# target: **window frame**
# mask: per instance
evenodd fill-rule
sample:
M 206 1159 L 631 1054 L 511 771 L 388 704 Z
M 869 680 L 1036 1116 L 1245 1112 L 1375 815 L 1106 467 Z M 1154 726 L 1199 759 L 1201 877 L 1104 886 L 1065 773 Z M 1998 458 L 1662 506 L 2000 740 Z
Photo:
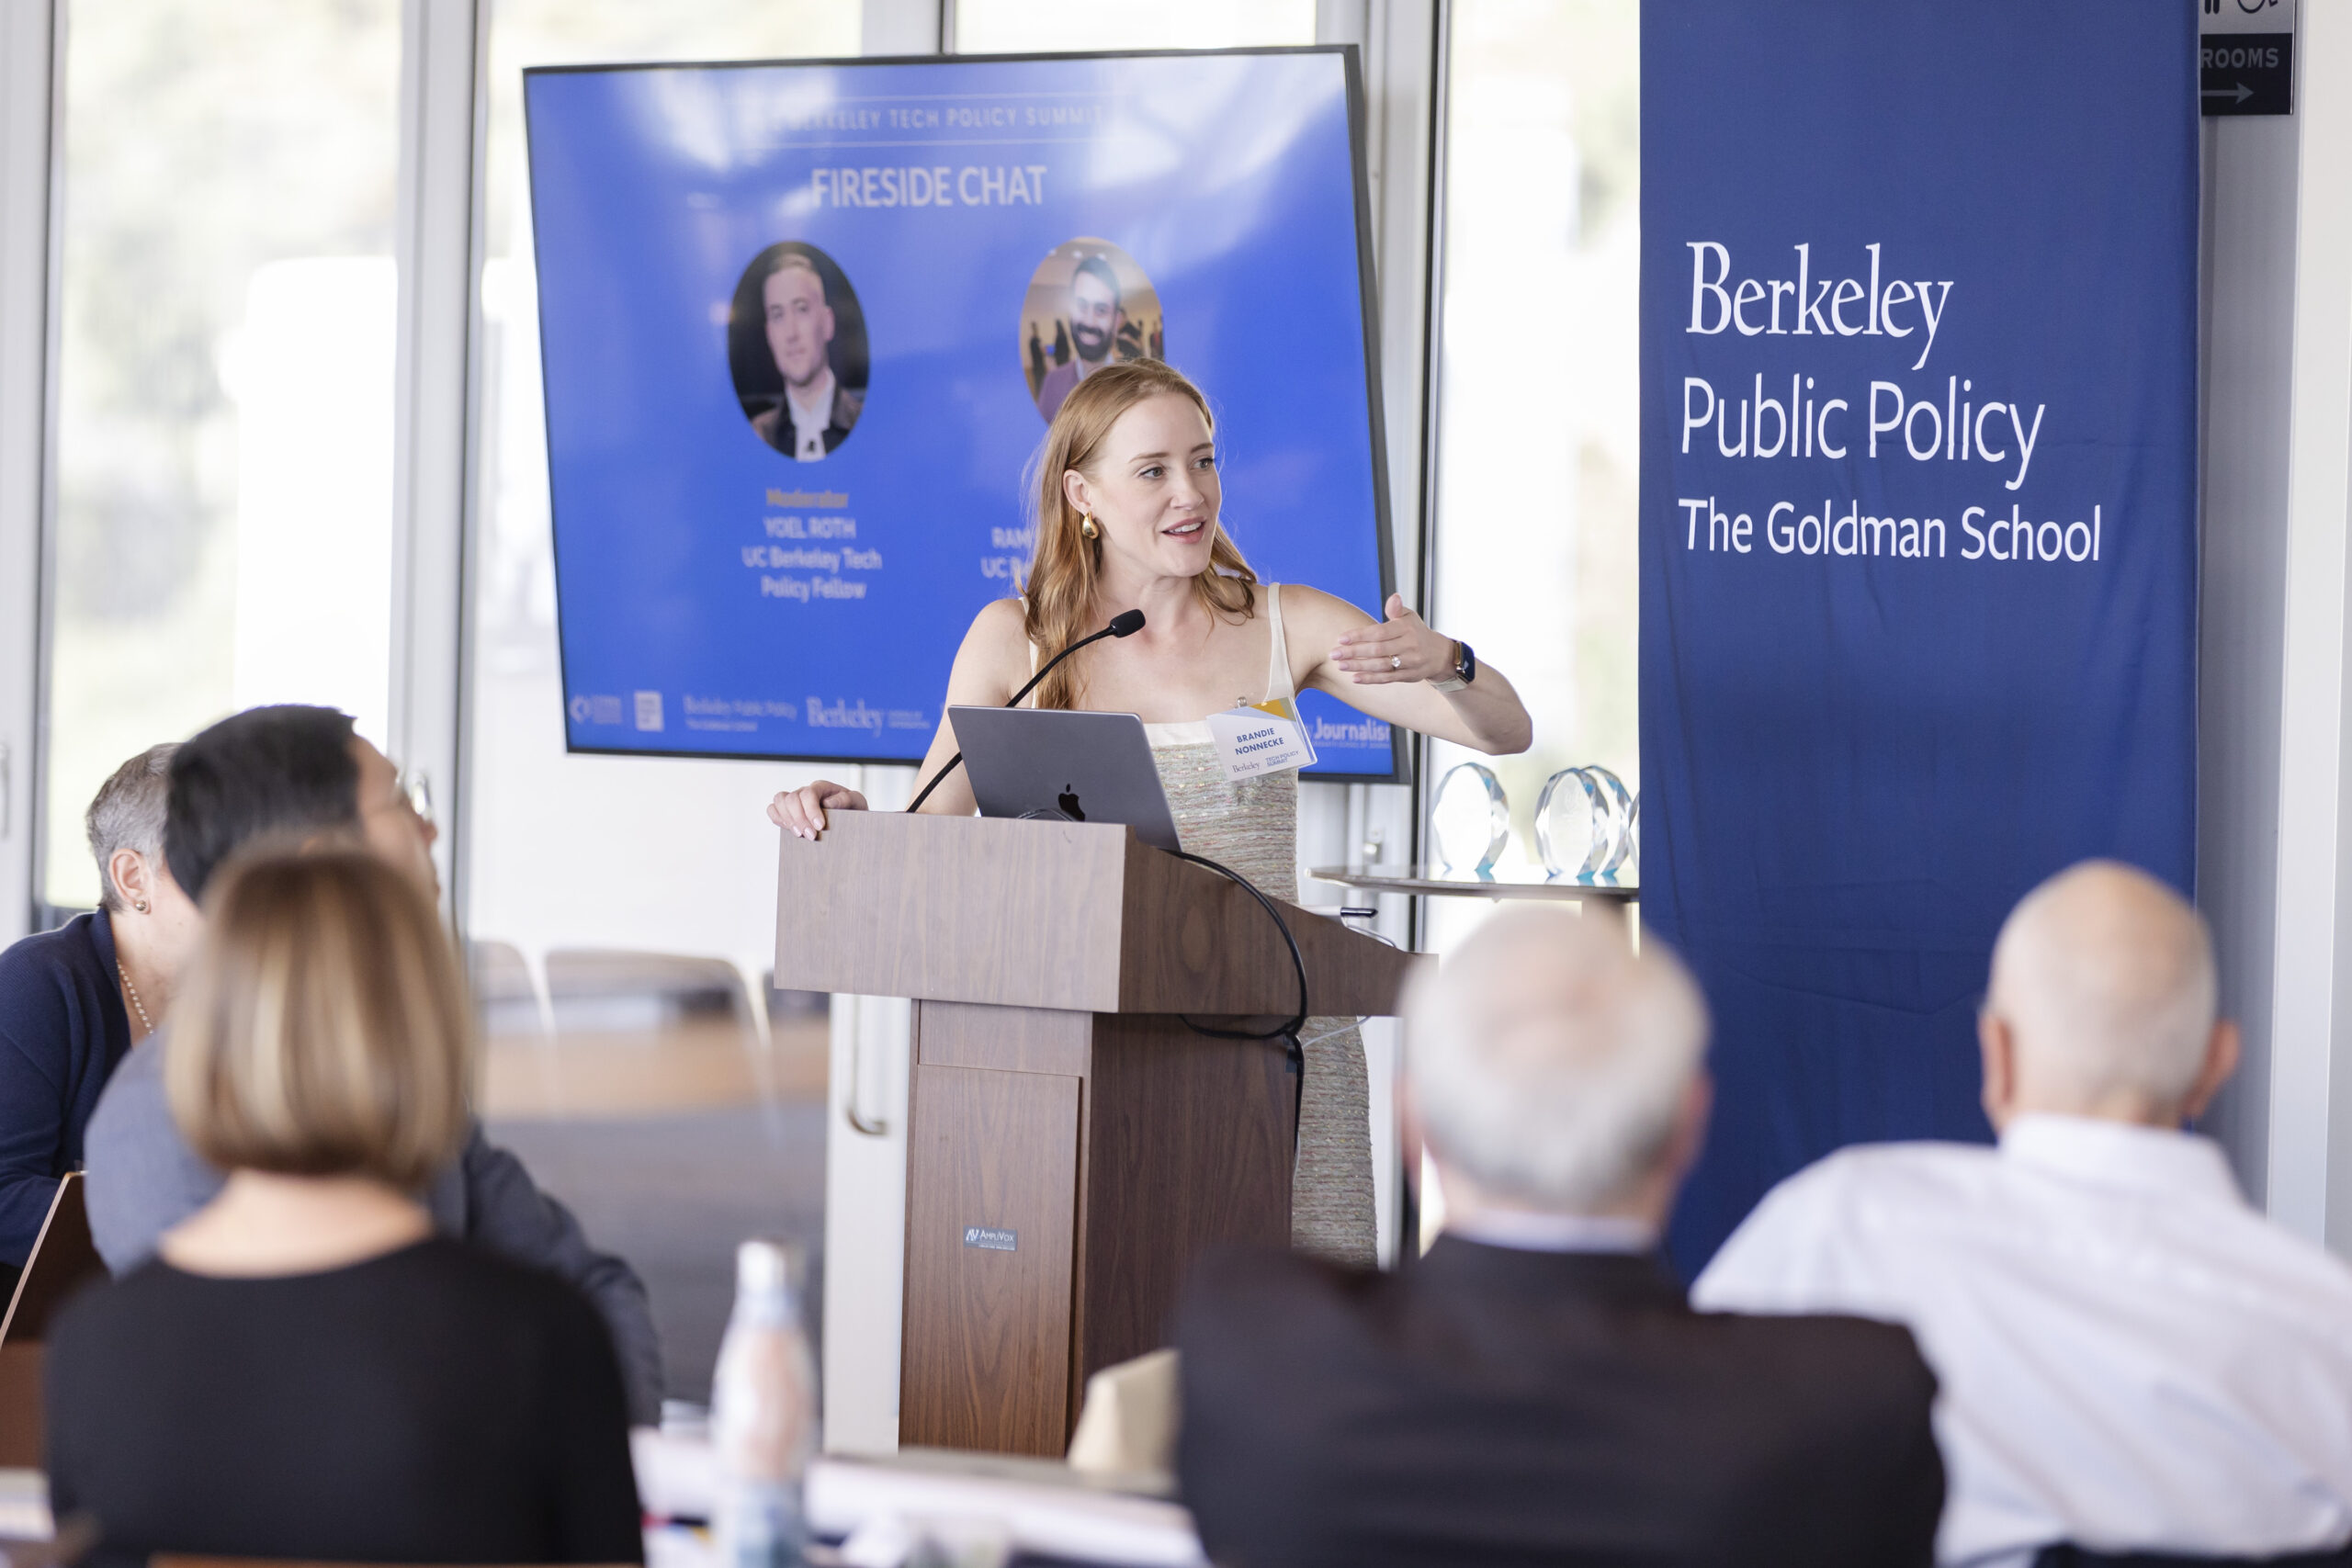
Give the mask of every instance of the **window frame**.
M 35 903 L 40 887 L 50 587 L 56 379 L 58 245 L 62 226 L 55 221 L 63 39 L 59 0 L 17 0 L 0 6 L 0 943 L 12 942 L 45 921 Z

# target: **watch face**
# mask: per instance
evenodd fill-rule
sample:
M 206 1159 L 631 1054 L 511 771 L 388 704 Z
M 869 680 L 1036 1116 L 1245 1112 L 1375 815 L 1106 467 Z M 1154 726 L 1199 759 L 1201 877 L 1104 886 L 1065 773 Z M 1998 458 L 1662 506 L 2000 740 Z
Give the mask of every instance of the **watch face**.
M 1457 644 L 1460 650 L 1455 668 L 1456 677 L 1465 682 L 1474 680 L 1476 667 L 1474 650 L 1465 641 Z

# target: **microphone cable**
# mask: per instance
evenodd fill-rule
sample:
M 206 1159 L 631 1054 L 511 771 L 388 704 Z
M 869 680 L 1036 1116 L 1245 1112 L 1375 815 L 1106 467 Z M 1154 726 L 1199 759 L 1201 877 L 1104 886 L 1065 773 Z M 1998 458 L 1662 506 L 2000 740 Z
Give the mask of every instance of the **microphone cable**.
M 1283 1040 L 1286 1066 L 1299 1079 L 1293 1117 L 1293 1156 L 1295 1163 L 1299 1144 L 1306 1079 L 1306 1059 L 1299 1035 L 1309 1015 L 1308 986 L 1302 954 L 1294 932 L 1274 901 L 1255 885 L 1231 868 L 1213 859 L 1181 850 L 1171 852 L 1175 858 L 1208 868 L 1242 887 L 1273 919 L 1289 952 L 1296 977 L 1298 995 L 1297 1010 L 1290 1020 L 1270 1031 L 1231 1030 L 1203 1024 L 1182 1013 L 1177 1015 L 1186 1027 L 1202 1035 L 1222 1039 L 1253 1041 Z

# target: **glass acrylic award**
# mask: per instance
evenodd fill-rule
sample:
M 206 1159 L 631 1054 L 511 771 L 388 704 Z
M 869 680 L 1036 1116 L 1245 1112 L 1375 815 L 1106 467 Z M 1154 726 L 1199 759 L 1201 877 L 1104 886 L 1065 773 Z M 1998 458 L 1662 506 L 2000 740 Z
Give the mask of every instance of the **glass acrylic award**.
M 1613 772 L 1603 766 L 1590 765 L 1583 771 L 1597 783 L 1605 799 L 1611 818 L 1612 843 L 1608 856 L 1597 874 L 1613 877 L 1631 863 L 1634 845 L 1635 806 L 1634 797 Z
M 1510 824 L 1507 795 L 1495 773 L 1481 764 L 1466 762 L 1454 766 L 1442 778 L 1433 798 L 1430 819 L 1431 838 L 1439 861 L 1450 871 L 1488 876 L 1509 842 Z
M 1615 848 L 1616 826 L 1609 795 L 1589 768 L 1568 768 L 1555 773 L 1546 783 L 1535 811 L 1538 853 L 1549 874 L 1582 878 L 1591 875 L 1607 863 Z

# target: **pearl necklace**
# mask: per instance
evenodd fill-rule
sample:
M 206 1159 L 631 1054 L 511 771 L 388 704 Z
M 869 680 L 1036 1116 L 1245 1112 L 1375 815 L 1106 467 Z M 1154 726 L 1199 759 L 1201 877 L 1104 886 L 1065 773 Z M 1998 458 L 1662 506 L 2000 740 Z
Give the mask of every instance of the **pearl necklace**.
M 135 987 L 129 977 L 127 971 L 119 961 L 118 965 L 118 975 L 132 1008 L 138 1015 L 143 1033 L 153 1033 L 153 1025 L 145 1010 Z

